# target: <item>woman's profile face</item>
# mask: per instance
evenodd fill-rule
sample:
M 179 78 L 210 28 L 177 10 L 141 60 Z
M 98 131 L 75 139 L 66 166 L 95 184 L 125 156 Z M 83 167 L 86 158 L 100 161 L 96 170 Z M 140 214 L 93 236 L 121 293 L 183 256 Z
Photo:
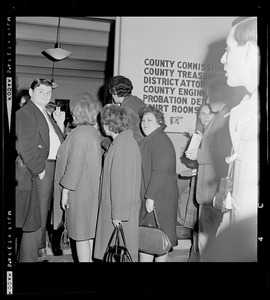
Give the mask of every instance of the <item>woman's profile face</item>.
M 212 120 L 214 116 L 214 114 L 212 113 L 207 105 L 204 105 L 201 109 L 199 114 L 199 118 L 204 127 L 206 127 L 210 122 Z
M 154 114 L 152 113 L 147 113 L 145 114 L 144 114 L 141 122 L 141 126 L 144 133 L 147 136 L 161 126 L 157 123 L 157 120 Z

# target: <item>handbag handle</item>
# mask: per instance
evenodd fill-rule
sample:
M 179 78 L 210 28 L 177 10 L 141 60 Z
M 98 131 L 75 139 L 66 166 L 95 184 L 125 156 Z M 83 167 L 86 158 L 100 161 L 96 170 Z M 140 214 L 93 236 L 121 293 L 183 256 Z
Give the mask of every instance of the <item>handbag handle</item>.
M 115 244 L 117 246 L 119 246 L 119 232 L 120 232 L 123 242 L 124 247 L 126 247 L 126 243 L 124 233 L 123 228 L 121 224 L 119 224 L 119 226 L 114 228 L 113 232 L 108 243 L 108 244 L 107 248 L 108 247 L 110 246 L 115 235 L 116 233 Z
M 117 232 L 117 228 L 115 227 L 112 234 L 108 243 L 108 247 L 107 245 L 108 248 L 111 244 L 114 237 Z M 117 235 L 116 238 L 117 240 Z
M 67 229 L 67 222 L 66 224 L 67 220 L 67 217 L 66 210 L 64 210 L 64 228 Z
M 157 228 L 160 228 L 156 212 L 155 207 L 153 208 L 153 212 Z M 144 216 L 139 224 L 140 225 L 141 225 L 144 219 L 148 213 L 147 210 Z
M 126 249 L 126 244 L 124 232 L 122 225 L 123 224 L 119 224 L 119 231 L 120 231 L 123 243 L 123 245 Z

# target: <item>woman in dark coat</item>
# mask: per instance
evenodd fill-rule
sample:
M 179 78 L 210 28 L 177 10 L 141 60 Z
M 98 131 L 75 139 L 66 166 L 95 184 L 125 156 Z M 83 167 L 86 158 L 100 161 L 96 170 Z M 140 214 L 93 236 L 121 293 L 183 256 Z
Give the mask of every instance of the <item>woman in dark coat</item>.
M 113 104 L 104 107 L 101 113 L 101 123 L 107 136 L 111 136 L 113 140 L 105 157 L 103 170 L 99 212 L 95 242 L 94 253 L 94 257 L 98 259 L 102 259 L 106 250 L 110 237 L 114 229 L 121 223 L 125 234 L 126 245 L 131 255 L 133 262 L 138 262 L 138 233 L 140 201 L 141 165 L 141 156 L 139 147 L 133 136 L 132 132 L 129 128 L 129 121 L 128 114 L 125 109 Z
M 155 223 L 152 211 L 154 207 L 156 211 L 160 227 L 165 231 L 170 240 L 172 247 L 177 245 L 176 225 L 177 221 L 178 191 L 176 168 L 176 156 L 174 147 L 171 140 L 164 131 L 166 126 L 162 112 L 153 106 L 149 105 L 140 111 L 142 129 L 146 137 L 140 143 L 140 147 L 142 159 L 142 172 L 141 195 L 142 204 L 140 214 L 140 221 L 147 212 L 144 222 L 155 226 Z M 139 256 L 141 262 L 147 262 L 151 261 L 162 262 L 166 262 L 168 253 L 161 256 L 152 255 L 140 252 Z
M 70 102 L 70 110 L 73 116 L 73 123 L 77 126 L 71 132 L 67 134 L 65 141 L 60 146 L 57 154 L 57 158 L 55 174 L 54 195 L 55 201 L 59 203 L 65 211 L 67 218 L 67 228 L 70 238 L 76 241 L 76 248 L 79 262 L 92 262 L 92 248 L 95 235 L 98 206 L 99 185 L 101 170 L 101 152 L 99 132 L 96 128 L 97 125 L 96 120 L 97 116 L 101 109 L 101 105 L 99 101 L 95 100 L 90 94 L 83 93 L 73 96 Z
M 138 142 L 143 138 L 143 134 L 141 130 L 140 125 L 139 110 L 144 107 L 145 107 L 145 103 L 141 99 L 134 95 L 132 95 L 133 86 L 130 79 L 120 75 L 116 75 L 110 79 L 108 87 L 111 94 L 115 103 L 120 105 L 120 106 L 125 108 L 129 116 L 131 129 L 133 133 L 134 139 Z

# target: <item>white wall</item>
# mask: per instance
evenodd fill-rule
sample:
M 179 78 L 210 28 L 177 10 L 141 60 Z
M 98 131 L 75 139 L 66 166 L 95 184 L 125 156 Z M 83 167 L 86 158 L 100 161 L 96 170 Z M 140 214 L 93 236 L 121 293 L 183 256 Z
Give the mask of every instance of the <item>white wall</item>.
M 196 110 L 204 99 L 202 91 L 207 81 L 216 76 L 223 76 L 224 72 L 220 59 L 226 49 L 225 40 L 235 17 L 120 17 L 116 19 L 115 60 L 115 67 L 114 74 L 128 77 L 134 85 L 133 94 L 143 99 L 147 103 L 158 105 L 163 110 L 167 126 L 166 131 L 174 143 L 177 157 L 177 169 L 179 173 L 187 168 L 180 161 L 183 147 L 185 147 L 187 140 L 183 133 L 190 127 L 194 128 L 196 120 Z M 172 80 L 168 84 L 164 81 L 152 83 L 146 82 L 156 77 Z M 180 94 L 184 88 L 197 95 L 187 95 L 183 98 Z M 150 58 L 158 63 L 163 62 L 164 66 L 157 65 L 149 66 Z M 158 76 L 145 74 L 150 72 L 150 67 L 152 72 L 159 72 Z M 184 63 L 195 63 L 190 67 L 184 69 Z M 150 87 L 153 91 L 157 87 L 157 92 L 150 92 Z M 159 87 L 168 87 L 163 90 Z

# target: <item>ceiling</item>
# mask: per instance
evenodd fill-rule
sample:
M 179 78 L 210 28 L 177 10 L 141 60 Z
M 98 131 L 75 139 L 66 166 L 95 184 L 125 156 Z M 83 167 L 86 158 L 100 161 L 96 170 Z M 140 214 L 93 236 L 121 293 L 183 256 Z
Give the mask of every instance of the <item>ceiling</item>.
M 106 72 L 112 72 L 113 64 L 114 34 L 115 17 L 61 17 L 60 28 L 60 38 L 61 48 L 73 52 L 69 58 L 54 63 L 54 77 L 60 77 L 93 78 L 102 80 L 106 77 Z M 49 48 L 53 48 L 56 42 L 58 17 L 16 17 L 16 72 L 19 74 L 30 74 L 34 76 L 41 74 L 50 78 L 52 73 L 53 62 L 44 56 L 41 52 Z

